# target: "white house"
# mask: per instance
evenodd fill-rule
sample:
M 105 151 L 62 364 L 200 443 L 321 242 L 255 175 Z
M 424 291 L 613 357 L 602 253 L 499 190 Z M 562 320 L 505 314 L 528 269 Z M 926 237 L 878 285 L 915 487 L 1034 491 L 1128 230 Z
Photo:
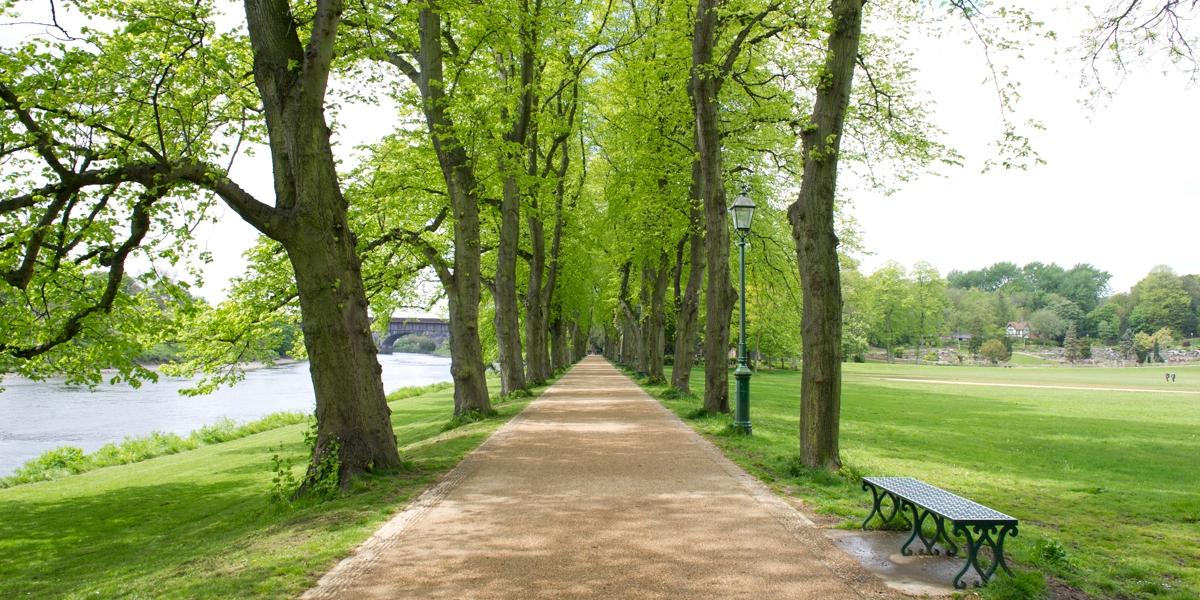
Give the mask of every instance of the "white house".
M 1023 321 L 1012 321 L 1007 324 L 1006 333 L 1008 337 L 1025 338 L 1030 338 L 1030 329 L 1028 323 Z

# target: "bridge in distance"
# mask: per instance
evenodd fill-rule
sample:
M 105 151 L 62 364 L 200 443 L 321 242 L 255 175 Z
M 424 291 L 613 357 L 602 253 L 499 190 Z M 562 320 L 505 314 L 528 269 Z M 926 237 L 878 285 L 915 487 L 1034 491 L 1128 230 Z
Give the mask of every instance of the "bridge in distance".
M 448 320 L 436 318 L 401 318 L 393 317 L 389 323 L 388 329 L 380 344 L 379 349 L 379 354 L 392 354 L 394 343 L 400 338 L 410 335 L 421 335 L 435 341 L 440 345 L 448 340 L 450 333 Z

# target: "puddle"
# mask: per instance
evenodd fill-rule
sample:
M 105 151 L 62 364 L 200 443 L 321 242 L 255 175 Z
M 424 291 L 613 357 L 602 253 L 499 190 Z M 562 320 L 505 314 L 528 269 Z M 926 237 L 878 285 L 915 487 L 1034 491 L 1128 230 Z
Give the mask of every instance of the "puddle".
M 900 549 L 909 534 L 905 532 L 848 530 L 831 530 L 825 530 L 826 535 L 840 548 L 855 559 L 865 568 L 879 577 L 891 588 L 909 595 L 946 597 L 955 592 L 952 582 L 955 575 L 965 562 L 965 558 L 939 555 L 930 556 L 924 555 L 902 556 Z M 974 582 L 969 578 L 965 578 L 969 586 Z

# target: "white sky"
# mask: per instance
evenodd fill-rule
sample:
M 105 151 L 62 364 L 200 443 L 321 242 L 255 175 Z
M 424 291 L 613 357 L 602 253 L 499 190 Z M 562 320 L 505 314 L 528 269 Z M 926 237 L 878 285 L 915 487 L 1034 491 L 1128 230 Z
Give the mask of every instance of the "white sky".
M 943 141 L 966 156 L 966 166 L 921 177 L 889 196 L 862 190 L 850 181 L 851 212 L 858 219 L 869 255 L 863 258 L 863 268 L 868 271 L 891 259 L 908 266 L 926 259 L 942 271 L 975 269 L 1003 260 L 1024 264 L 1031 261 L 1056 262 L 1066 267 L 1082 261 L 1113 273 L 1112 290 L 1125 291 L 1157 264 L 1168 264 L 1181 273 L 1200 273 L 1200 252 L 1195 252 L 1200 216 L 1200 179 L 1195 142 L 1200 135 L 1200 91 L 1177 73 L 1164 76 L 1158 63 L 1130 74 L 1113 99 L 1093 111 L 1080 103 L 1087 96 L 1079 84 L 1083 63 L 1066 46 L 1076 41 L 1071 28 L 1081 23 L 1082 15 L 1037 15 L 1058 20 L 1062 46 L 1058 55 L 1049 47 L 1028 48 L 1025 61 L 1011 69 L 1021 82 L 1023 99 L 1015 121 L 1033 117 L 1046 124 L 1046 131 L 1032 133 L 1035 147 L 1047 164 L 1024 171 L 980 172 L 999 129 L 997 100 L 978 46 L 964 46 L 960 38 L 919 39 L 916 59 L 919 85 L 937 104 L 932 120 L 948 133 Z M 241 255 L 254 241 L 256 232 L 226 208 L 218 208 L 224 215 L 219 224 L 197 231 L 199 243 L 214 254 L 201 294 L 212 300 L 222 299 L 228 278 L 240 273 L 245 263 Z M 395 120 L 391 108 L 356 106 L 345 110 L 337 136 L 339 157 L 351 159 L 353 145 L 374 141 L 389 131 Z M 233 172 L 234 179 L 264 200 L 272 197 L 269 163 L 261 150 L 254 159 L 241 159 Z
M 869 255 L 861 267 L 868 271 L 891 259 L 907 266 L 924 259 L 943 271 L 977 269 L 999 261 L 1056 262 L 1066 267 L 1085 261 L 1114 275 L 1109 285 L 1115 292 L 1127 290 L 1157 264 L 1168 264 L 1180 273 L 1200 273 L 1200 234 L 1200 155 L 1196 152 L 1200 131 L 1200 90 L 1179 73 L 1164 74 L 1160 61 L 1129 74 L 1112 99 L 1094 110 L 1080 104 L 1087 96 L 1079 84 L 1084 63 L 1066 47 L 1057 56 L 1046 46 L 1025 49 L 1026 60 L 1011 69 L 1023 84 L 1019 119 L 1034 117 L 1047 127 L 1032 134 L 1034 146 L 1047 164 L 1024 171 L 982 170 L 990 142 L 998 135 L 998 101 L 991 82 L 984 82 L 985 68 L 979 48 L 949 37 L 922 41 L 916 58 L 920 85 L 938 102 L 933 121 L 948 133 L 944 141 L 966 156 L 965 166 L 921 177 L 890 196 L 861 191 L 852 192 L 852 214 L 857 217 Z M 1063 46 L 1077 41 L 1063 30 L 1081 22 L 1082 14 L 1038 15 L 1059 20 Z

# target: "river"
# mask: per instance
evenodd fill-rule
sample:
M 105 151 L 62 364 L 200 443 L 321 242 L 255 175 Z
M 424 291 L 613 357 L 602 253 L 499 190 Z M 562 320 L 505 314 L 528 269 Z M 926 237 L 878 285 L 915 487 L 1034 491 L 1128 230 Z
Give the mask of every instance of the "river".
M 271 413 L 284 411 L 313 412 L 315 405 L 307 363 L 295 363 L 247 371 L 245 379 L 232 388 L 224 387 L 207 396 L 184 397 L 177 392 L 191 383 L 189 379 L 161 377 L 157 383 L 147 383 L 136 389 L 126 385 L 103 385 L 92 391 L 53 380 L 37 382 L 13 376 L 6 377 L 0 384 L 4 389 L 0 394 L 0 476 L 8 475 L 27 461 L 50 449 L 70 445 L 91 452 L 108 443 L 157 431 L 183 435 L 225 417 L 241 422 L 251 421 Z M 426 385 L 451 380 L 449 359 L 425 355 L 397 353 L 379 356 L 384 387 L 389 392 L 401 387 Z

